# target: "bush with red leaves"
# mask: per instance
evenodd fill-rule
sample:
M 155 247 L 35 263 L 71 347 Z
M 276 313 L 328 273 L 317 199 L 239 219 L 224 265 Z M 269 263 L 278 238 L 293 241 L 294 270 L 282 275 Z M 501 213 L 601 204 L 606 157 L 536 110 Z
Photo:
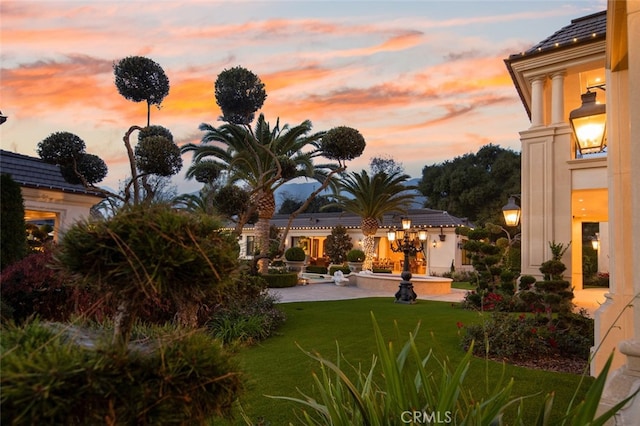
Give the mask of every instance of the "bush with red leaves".
M 97 296 L 65 284 L 65 277 L 58 271 L 53 270 L 49 267 L 52 257 L 52 249 L 46 249 L 43 251 L 32 254 L 9 266 L 3 270 L 0 276 L 0 285 L 3 304 L 8 305 L 12 314 L 12 319 L 19 323 L 31 316 L 35 315 L 44 320 L 57 321 L 66 321 L 73 315 L 87 314 L 95 319 L 101 319 L 104 309 Z

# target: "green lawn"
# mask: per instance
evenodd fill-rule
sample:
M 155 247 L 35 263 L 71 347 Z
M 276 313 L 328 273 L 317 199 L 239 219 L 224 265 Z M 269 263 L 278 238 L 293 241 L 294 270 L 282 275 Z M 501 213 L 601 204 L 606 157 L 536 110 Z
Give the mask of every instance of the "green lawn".
M 469 282 L 457 282 L 453 281 L 451 287 L 453 288 L 467 290 L 476 290 L 476 285 Z
M 277 335 L 256 346 L 240 350 L 238 354 L 249 388 L 241 400 L 244 412 L 256 423 L 261 419 L 271 425 L 285 425 L 289 422 L 296 423 L 293 409 L 299 407 L 288 402 L 268 398 L 264 395 L 299 396 L 297 389 L 313 395 L 311 373 L 318 370 L 317 363 L 308 358 L 296 345 L 308 351 L 315 351 L 335 362 L 336 340 L 347 360 L 353 364 L 362 363 L 363 367 L 368 368 L 375 350 L 370 313 L 374 313 L 384 335 L 402 345 L 418 322 L 422 324 L 418 337 L 421 353 L 425 356 L 431 347 L 441 359 L 447 357 L 455 364 L 462 358 L 464 352 L 460 349 L 457 322 L 465 324 L 482 321 L 480 313 L 463 310 L 449 303 L 443 302 L 420 301 L 414 305 L 395 304 L 391 298 L 370 298 L 344 301 L 290 303 L 279 305 L 287 315 L 287 321 Z M 567 374 L 539 371 L 506 365 L 505 376 L 515 378 L 514 395 L 539 395 L 526 400 L 525 406 L 530 416 L 534 416 L 540 406 L 544 394 L 555 391 L 556 396 L 555 409 L 564 411 L 580 380 L 579 376 Z M 494 384 L 502 372 L 502 364 L 475 358 L 465 381 L 474 388 L 474 395 L 480 395 Z M 393 323 L 397 321 L 401 335 L 400 339 L 396 341 Z M 236 419 L 226 424 L 244 424 L 238 414 Z M 488 388 L 485 379 L 488 375 L 490 382 Z

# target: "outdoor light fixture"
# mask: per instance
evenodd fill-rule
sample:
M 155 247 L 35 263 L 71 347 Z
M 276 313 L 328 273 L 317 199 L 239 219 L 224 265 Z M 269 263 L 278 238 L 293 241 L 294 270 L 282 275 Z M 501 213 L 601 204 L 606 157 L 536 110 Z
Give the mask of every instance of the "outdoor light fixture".
M 390 247 L 393 252 L 404 252 L 404 257 L 403 270 L 401 274 L 401 280 L 398 291 L 395 295 L 395 303 L 414 304 L 417 296 L 413 289 L 413 285 L 410 280 L 412 276 L 410 269 L 409 257 L 425 250 L 423 244 L 427 239 L 428 235 L 426 230 L 422 229 L 411 228 L 411 220 L 408 218 L 402 218 L 402 230 L 388 229 L 387 236 L 390 243 Z
M 6 123 L 7 117 L 7 116 L 2 115 L 2 113 L 0 110 L 0 125 L 4 123 L 5 121 Z
M 590 238 L 592 239 L 591 240 L 592 248 L 597 251 L 598 250 L 600 246 L 599 233 L 595 233 L 595 236 Z
M 434 239 L 432 242 L 432 247 L 435 247 L 433 248 L 437 247 L 437 241 Z
M 520 220 L 521 214 L 521 208 L 515 202 L 515 195 L 511 195 L 508 200 L 508 203 L 502 207 L 502 211 L 504 216 L 505 222 L 507 226 L 511 226 L 513 227 L 518 225 Z
M 597 88 L 605 91 L 604 84 L 587 87 L 587 92 L 581 95 L 582 104 L 580 108 L 571 111 L 569 118 L 576 140 L 578 150 L 581 155 L 586 154 L 602 152 L 606 144 L 606 105 L 596 103 L 596 92 L 591 92 L 590 89 Z

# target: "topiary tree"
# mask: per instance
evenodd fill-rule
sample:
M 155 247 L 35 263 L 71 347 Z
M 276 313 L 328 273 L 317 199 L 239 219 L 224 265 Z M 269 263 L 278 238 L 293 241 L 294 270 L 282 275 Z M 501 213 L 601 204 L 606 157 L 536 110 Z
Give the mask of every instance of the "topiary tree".
M 338 161 L 342 168 L 346 168 L 345 161 L 351 160 L 357 158 L 363 153 L 366 143 L 364 138 L 357 129 L 352 128 L 345 126 L 339 126 L 329 130 L 324 136 L 321 141 L 321 149 L 324 157 Z
M 68 182 L 74 184 L 82 184 L 88 188 L 95 188 L 95 184 L 103 180 L 107 174 L 108 170 L 105 162 L 95 155 L 86 153 L 86 144 L 80 137 L 72 133 L 63 131 L 52 133 L 38 144 L 37 152 L 41 159 L 48 163 L 59 165 L 62 176 Z
M 306 254 L 302 248 L 300 247 L 290 247 L 285 251 L 284 255 L 286 260 L 289 261 L 298 261 L 296 262 L 304 261 L 306 258 Z
M 132 325 L 144 300 L 167 298 L 176 304 L 178 322 L 185 326 L 196 327 L 198 308 L 212 294 L 231 280 L 238 265 L 239 248 L 236 239 L 220 231 L 220 224 L 211 217 L 186 214 L 175 211 L 164 205 L 155 204 L 148 206 L 128 206 L 109 219 L 98 221 L 85 221 L 77 223 L 65 233 L 55 257 L 55 267 L 71 273 L 77 286 L 92 288 L 104 295 L 118 308 L 114 321 L 114 342 L 123 344 L 128 341 Z
M 351 249 L 347 254 L 347 260 L 350 262 L 364 262 L 366 256 L 364 251 L 359 249 Z
M 114 64 L 115 83 L 119 93 L 127 99 L 137 102 L 147 101 L 147 126 L 143 128 L 135 125 L 130 127 L 123 138 L 131 170 L 131 177 L 125 185 L 122 195 L 94 186 L 107 175 L 107 167 L 103 160 L 96 156 L 85 152 L 85 142 L 77 135 L 67 132 L 57 132 L 50 135 L 38 144 L 38 153 L 45 162 L 59 165 L 64 179 L 70 183 L 79 184 L 112 198 L 123 204 L 136 204 L 142 201 L 149 201 L 156 196 L 157 191 L 148 180 L 150 176 L 168 177 L 177 173 L 182 167 L 180 148 L 174 143 L 172 133 L 164 127 L 150 125 L 150 105 L 159 105 L 169 92 L 169 81 L 160 65 L 145 57 L 133 56 L 124 59 Z M 139 130 L 138 143 L 134 150 L 130 141 L 130 135 Z
M 27 245 L 25 228 L 24 209 L 24 204 L 20 185 L 13 180 L 8 174 L 2 174 L 0 184 L 1 197 L 0 202 L 0 232 L 2 243 L 0 246 L 0 270 L 4 270 L 9 265 L 23 258 L 27 253 Z
M 129 56 L 113 64 L 115 79 L 115 84 L 119 92 L 125 99 L 137 102 L 146 101 L 147 105 L 147 126 L 150 126 L 150 109 L 151 105 L 156 105 L 159 107 L 163 100 L 169 93 L 169 80 L 161 66 L 152 60 L 148 58 L 140 56 Z
M 221 109 L 222 113 L 221 120 L 230 123 L 242 125 L 248 125 L 253 121 L 255 114 L 262 106 L 267 96 L 263 83 L 257 75 L 247 69 L 240 66 L 237 66 L 230 69 L 226 69 L 219 74 L 214 85 L 216 102 Z
M 338 225 L 333 228 L 330 235 L 326 237 L 325 244 L 325 252 L 332 264 L 343 264 L 346 259 L 347 253 L 353 246 L 352 239 L 347 233 L 346 229 L 342 225 Z
M 171 176 L 179 172 L 182 167 L 182 161 L 180 149 L 174 142 L 172 133 L 167 129 L 161 126 L 154 125 L 141 129 L 138 134 L 138 143 L 135 148 L 136 167 L 144 174 L 153 174 L 166 177 Z
M 183 152 L 194 151 L 194 164 L 208 157 L 213 157 L 225 166 L 230 182 L 247 182 L 251 192 L 251 201 L 259 215 L 256 224 L 256 239 L 259 250 L 259 272 L 265 274 L 268 270 L 268 232 L 269 222 L 275 212 L 274 192 L 281 185 L 297 177 L 303 177 L 315 180 L 322 183 L 295 212 L 290 214 L 289 221 L 283 232 L 279 250 L 284 251 L 284 243 L 292 222 L 299 213 L 305 210 L 314 198 L 331 184 L 335 184 L 334 176 L 345 170 L 344 162 L 360 155 L 364 148 L 364 140 L 355 129 L 343 128 L 336 137 L 328 139 L 324 150 L 319 143 L 325 132 L 310 134 L 311 122 L 307 120 L 291 129 L 287 124 L 281 127 L 279 122 L 272 128 L 261 113 L 254 128 L 250 126 L 256 113 L 262 106 L 266 97 L 264 85 L 257 75 L 242 67 L 234 67 L 220 73 L 215 83 L 215 98 L 222 111 L 221 120 L 228 123 L 218 128 L 203 123 L 199 128 L 206 132 L 200 145 L 189 144 L 183 147 Z M 321 157 L 338 160 L 338 164 L 314 164 L 313 159 Z M 242 228 L 242 224 L 238 222 L 237 230 Z M 212 146 L 211 142 L 218 142 L 217 146 Z

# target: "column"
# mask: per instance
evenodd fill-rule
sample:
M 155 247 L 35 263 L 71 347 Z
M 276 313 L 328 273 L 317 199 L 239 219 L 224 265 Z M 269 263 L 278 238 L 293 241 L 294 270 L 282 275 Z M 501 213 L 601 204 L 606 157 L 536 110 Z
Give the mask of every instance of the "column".
M 534 78 L 531 82 L 531 127 L 539 127 L 544 125 L 544 88 L 546 77 L 544 76 L 540 76 Z
M 566 72 L 562 71 L 551 75 L 552 86 L 551 124 L 556 125 L 561 124 L 565 124 L 564 111 L 564 79 L 566 75 Z

